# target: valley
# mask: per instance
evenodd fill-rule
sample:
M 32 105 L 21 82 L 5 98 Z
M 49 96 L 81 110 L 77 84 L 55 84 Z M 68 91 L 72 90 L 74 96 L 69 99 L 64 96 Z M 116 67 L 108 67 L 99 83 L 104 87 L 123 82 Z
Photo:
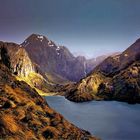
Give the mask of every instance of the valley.
M 48 0 L 1 0 L 0 7 L 0 140 L 140 140 L 140 47 L 140 0 Z
M 131 129 L 129 128 L 126 129 L 128 121 L 132 121 L 130 125 L 139 129 L 138 125 L 134 123 L 138 118 L 123 120 L 128 113 L 122 113 L 126 111 L 134 112 L 135 114 L 140 112 L 134 108 L 139 108 L 139 104 L 131 106 L 129 104 L 133 104 L 140 103 L 140 41 L 139 39 L 124 51 L 121 53 L 113 53 L 108 56 L 98 57 L 100 61 L 92 59 L 88 60 L 83 56 L 75 57 L 66 47 L 57 45 L 46 37 L 41 35 L 33 34 L 20 44 L 4 42 L 0 41 L 0 67 L 1 89 L 0 103 L 1 113 L 0 129 L 1 131 L 0 138 L 9 139 L 29 139 L 30 136 L 34 139 L 70 139 L 80 139 L 95 140 L 99 138 L 115 140 L 131 139 L 131 136 L 125 134 L 130 133 Z M 103 123 L 103 117 L 110 126 L 109 132 L 101 128 L 105 127 L 108 125 Z M 138 139 L 138 131 L 136 131 L 134 136 L 136 140 Z M 123 123 L 125 127 L 120 128 L 121 123 Z M 52 108 L 61 113 L 61 115 L 54 111 Z M 68 122 L 69 121 L 77 125 L 77 127 Z M 73 115 L 77 116 L 79 113 L 79 117 L 76 119 Z M 64 119 L 62 115 L 68 119 L 68 121 Z M 98 118 L 101 114 L 101 118 L 98 122 Z M 120 121 L 116 121 L 116 117 L 121 120 Z M 128 104 L 124 104 L 120 102 L 127 102 Z M 113 122 L 109 122 L 111 118 Z M 120 111 L 119 106 L 122 106 Z M 121 113 L 121 116 L 116 115 Z M 113 111 L 114 116 L 111 115 Z M 11 129 L 8 127 L 12 125 Z M 106 112 L 102 111 L 103 108 Z M 128 116 L 132 116 L 129 113 Z

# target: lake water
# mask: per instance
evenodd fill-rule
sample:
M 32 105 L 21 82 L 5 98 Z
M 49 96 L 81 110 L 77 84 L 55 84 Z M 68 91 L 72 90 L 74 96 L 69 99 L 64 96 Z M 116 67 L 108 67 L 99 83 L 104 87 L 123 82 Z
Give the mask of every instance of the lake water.
M 82 103 L 77 103 L 71 102 L 60 96 L 48 96 L 50 97 L 45 97 L 49 105 L 62 115 L 68 120 L 72 123 L 79 127 L 89 131 L 90 133 L 95 135 L 99 137 L 103 140 L 140 140 L 140 104 L 130 105 L 126 103 L 119 102 L 113 101 L 94 101 Z

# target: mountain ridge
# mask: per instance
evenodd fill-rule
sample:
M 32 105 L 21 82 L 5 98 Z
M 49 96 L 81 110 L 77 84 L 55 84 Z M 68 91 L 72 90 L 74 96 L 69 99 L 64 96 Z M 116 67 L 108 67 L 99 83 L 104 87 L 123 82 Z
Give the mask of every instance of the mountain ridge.
M 0 56 L 1 58 L 5 58 L 2 61 L 6 58 L 8 62 L 4 63 L 10 66 L 9 67 L 12 73 L 16 75 L 17 79 L 21 81 L 22 80 L 26 82 L 32 87 L 36 89 L 40 94 L 41 95 L 54 95 L 61 90 L 62 87 L 66 85 L 71 83 L 76 82 L 85 77 L 93 70 L 95 66 L 104 60 L 107 56 L 99 57 L 99 59 L 88 60 L 83 56 L 74 57 L 74 55 L 64 46 L 57 46 L 54 42 L 50 40 L 46 37 L 42 35 L 37 34 L 33 34 L 28 37 L 25 40 L 22 44 L 11 43 L 5 42 L 0 42 L 0 50 L 5 51 L 4 53 L 2 52 Z M 5 54 L 5 56 L 2 55 Z
M 32 34 L 21 44 L 25 49 L 28 53 L 30 57 L 36 64 L 40 65 L 41 69 L 45 72 L 47 71 L 48 72 L 50 71 L 55 73 L 71 81 L 76 82 L 85 77 L 85 73 L 87 74 L 92 71 L 93 68 L 107 57 L 100 58 L 102 59 L 97 62 L 98 61 L 90 61 L 83 56 L 79 56 L 75 57 L 66 47 L 57 45 L 46 37 L 41 35 L 36 34 Z M 38 54 L 36 53 L 37 51 L 38 53 Z
M 131 103 L 140 103 L 140 82 L 139 84 L 140 78 L 140 40 L 138 40 L 134 43 L 128 48 L 123 52 L 120 54 L 115 56 L 111 56 L 107 58 L 92 71 L 86 78 L 81 80 L 81 81 L 68 87 L 66 87 L 65 92 L 67 92 L 65 95 L 66 98 L 72 101 L 79 102 L 93 100 L 114 100 L 123 101 Z

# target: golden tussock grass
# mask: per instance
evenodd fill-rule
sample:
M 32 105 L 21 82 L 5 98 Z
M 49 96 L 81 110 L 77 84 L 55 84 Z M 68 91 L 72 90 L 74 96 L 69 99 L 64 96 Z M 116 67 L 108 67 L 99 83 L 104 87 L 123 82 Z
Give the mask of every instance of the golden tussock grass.
M 3 122 L 5 128 L 11 132 L 11 133 L 15 133 L 19 131 L 20 129 L 19 125 L 18 125 L 12 115 L 6 114 L 1 117 L 1 121 Z

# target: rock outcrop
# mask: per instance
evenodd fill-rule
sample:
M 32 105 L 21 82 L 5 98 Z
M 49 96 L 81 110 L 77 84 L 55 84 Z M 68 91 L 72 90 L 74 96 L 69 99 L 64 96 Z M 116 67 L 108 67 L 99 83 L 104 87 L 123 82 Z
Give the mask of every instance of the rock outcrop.
M 24 48 L 23 48 L 17 44 L 13 43 L 8 43 L 0 42 L 0 53 L 1 61 L 11 69 L 12 73 L 14 73 L 14 74 L 22 77 L 26 77 L 32 72 L 36 72 L 35 68 L 28 55 Z
M 17 81 L 15 77 L 13 76 L 12 76 L 11 72 L 7 67 L 0 63 L 0 139 L 11 140 L 41 140 L 52 139 L 63 140 L 65 139 L 70 140 L 74 139 L 81 140 L 96 140 L 96 138 L 92 137 L 89 132 L 86 131 L 78 128 L 64 119 L 62 115 L 58 114 L 57 112 L 50 108 L 46 102 L 37 92 L 24 82 Z

